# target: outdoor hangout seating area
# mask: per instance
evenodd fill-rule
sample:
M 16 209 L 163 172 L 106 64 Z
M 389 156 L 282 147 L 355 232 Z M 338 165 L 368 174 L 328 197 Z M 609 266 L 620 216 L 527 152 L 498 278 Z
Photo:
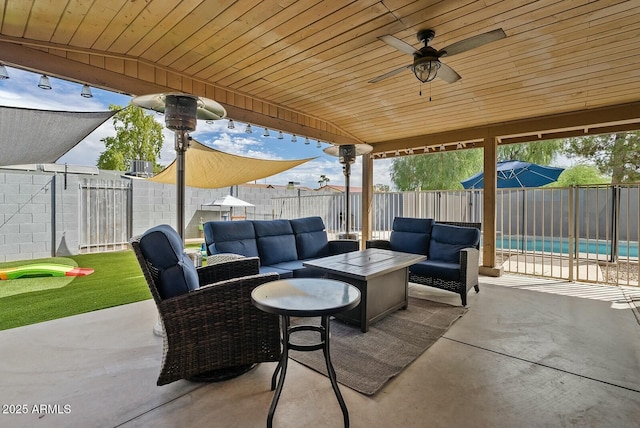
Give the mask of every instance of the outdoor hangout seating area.
M 269 297 L 280 292 L 277 287 L 258 298 L 254 291 L 279 282 L 277 273 L 259 273 L 259 257 L 211 255 L 206 266 L 194 267 L 174 229 L 161 224 L 130 241 L 154 299 L 0 332 L 0 371 L 7 382 L 0 387 L 7 402 L 27 405 L 18 412 L 10 406 L 2 417 L 10 426 L 31 427 L 43 422 L 48 427 L 84 426 L 163 427 L 204 425 L 250 427 L 272 427 L 389 427 L 457 426 L 490 427 L 579 425 L 633 427 L 640 412 L 640 312 L 636 306 L 640 296 L 638 289 L 567 282 L 513 275 L 496 278 L 477 276 L 482 293 L 469 293 L 466 307 L 461 305 L 459 293 L 410 281 L 406 285 L 406 300 L 359 330 L 349 317 L 324 319 L 321 327 L 304 327 L 293 317 L 279 318 L 270 308 Z M 322 332 L 330 325 L 332 376 L 328 376 L 322 350 L 304 335 L 296 339 L 290 350 L 281 355 L 282 327 L 294 336 L 307 330 Z M 340 280 L 351 281 L 361 261 L 348 255 L 368 254 L 374 264 L 388 266 L 388 253 L 411 254 L 373 248 L 306 261 L 313 266 L 338 257 L 353 263 Z M 376 275 L 365 274 L 350 291 L 349 308 L 367 296 L 378 298 Z M 410 280 L 411 263 L 424 263 L 425 256 L 418 256 L 398 269 Z M 312 282 L 328 279 L 301 277 L 285 280 L 313 287 Z M 290 309 L 292 315 L 321 313 L 315 305 L 313 310 Z M 398 219 L 390 244 L 396 242 L 404 220 Z M 159 315 L 165 335 L 153 334 Z M 337 274 L 336 264 L 329 264 L 326 273 Z M 381 282 L 387 286 L 399 277 L 391 276 Z M 281 301 L 290 307 L 293 294 Z M 323 338 L 328 349 L 329 334 Z
M 74 1 L 3 1 L 0 33 L 0 427 L 90 427 L 385 428 L 640 427 L 640 161 L 640 49 L 640 0 L 444 2 L 440 0 L 284 1 Z

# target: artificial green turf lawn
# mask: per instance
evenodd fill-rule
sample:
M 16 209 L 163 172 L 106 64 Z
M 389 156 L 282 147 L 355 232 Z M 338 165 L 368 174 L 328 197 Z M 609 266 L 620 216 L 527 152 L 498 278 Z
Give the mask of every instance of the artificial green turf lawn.
M 49 277 L 25 278 L 10 280 L 0 280 L 0 287 L 8 287 L 4 294 L 0 289 L 0 330 L 13 328 L 120 305 L 148 299 L 151 295 L 133 251 L 132 250 L 80 255 L 74 256 L 0 263 L 0 269 L 35 263 L 56 263 L 94 269 L 94 273 L 88 276 L 68 277 Z

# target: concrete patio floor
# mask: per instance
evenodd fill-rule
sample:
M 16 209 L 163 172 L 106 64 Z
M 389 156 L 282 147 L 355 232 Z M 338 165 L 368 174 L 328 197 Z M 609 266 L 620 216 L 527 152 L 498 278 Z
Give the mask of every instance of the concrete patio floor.
M 640 423 L 640 314 L 630 301 L 640 299 L 640 290 L 572 283 L 510 275 L 499 278 L 481 277 L 481 293 L 469 293 L 469 311 L 436 343 L 372 398 L 340 386 L 349 410 L 352 427 L 638 427 Z M 0 394 L 1 400 L 0 427 L 264 427 L 272 395 L 269 386 L 275 363 L 262 364 L 245 375 L 226 382 L 208 384 L 180 381 L 160 388 L 155 385 L 161 357 L 162 340 L 151 333 L 157 317 L 151 300 L 0 332 Z M 283 393 L 274 418 L 274 427 L 342 427 L 342 415 L 327 378 L 291 360 Z M 457 295 L 413 284 L 411 295 L 459 305 Z

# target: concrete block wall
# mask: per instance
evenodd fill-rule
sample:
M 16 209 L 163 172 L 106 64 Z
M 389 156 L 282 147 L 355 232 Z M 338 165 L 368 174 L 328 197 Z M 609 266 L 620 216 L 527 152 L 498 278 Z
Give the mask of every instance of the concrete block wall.
M 52 202 L 53 178 L 51 174 L 38 174 L 19 172 L 0 172 L 0 261 L 10 261 L 35 258 L 50 257 L 52 252 L 52 228 L 51 219 L 53 210 L 51 206 Z
M 0 262 L 80 254 L 81 224 L 81 184 L 93 180 L 104 180 L 104 177 L 70 173 L 66 174 L 37 171 L 0 170 Z M 217 189 L 203 189 L 187 187 L 185 194 L 185 239 L 197 239 L 201 237 L 200 224 L 207 221 L 220 220 L 222 214 L 229 210 L 202 206 L 229 194 L 255 205 L 246 209 L 246 218 L 264 220 L 281 217 L 281 213 L 273 204 L 272 199 L 279 197 L 294 198 L 314 193 L 304 189 L 288 189 L 284 186 L 273 186 L 249 184 Z M 156 225 L 166 223 L 176 228 L 176 187 L 172 184 L 162 184 L 106 172 L 100 172 L 111 179 L 131 182 L 129 228 L 131 236 L 139 234 Z M 244 215 L 244 209 L 234 208 L 234 215 Z

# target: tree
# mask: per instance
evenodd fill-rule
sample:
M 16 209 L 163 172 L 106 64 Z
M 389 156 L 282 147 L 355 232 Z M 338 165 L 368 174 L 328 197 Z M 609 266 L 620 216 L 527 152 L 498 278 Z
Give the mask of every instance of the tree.
M 324 174 L 323 173 L 320 177 L 320 178 L 318 181 L 320 185 L 320 187 L 326 186 L 329 181 L 330 181 L 329 177 L 328 177 Z
M 640 131 L 624 133 L 569 138 L 564 153 L 570 158 L 580 157 L 592 160 L 601 174 L 611 176 L 611 183 L 627 183 L 640 181 Z
M 610 179 L 601 175 L 598 169 L 594 165 L 579 164 L 564 170 L 560 175 L 557 181 L 544 187 L 568 187 L 574 185 L 580 185 L 603 184 L 610 182 Z
M 471 149 L 446 152 L 440 152 L 395 158 L 391 166 L 391 178 L 396 188 L 401 191 L 416 190 L 439 190 L 462 189 L 460 182 L 482 169 L 482 151 L 478 149 Z
M 391 190 L 389 185 L 385 184 L 375 184 L 373 187 L 374 192 L 388 192 Z
M 562 152 L 564 144 L 562 140 L 548 140 L 539 142 L 511 144 L 502 145 L 498 147 L 498 161 L 517 160 L 544 165 L 549 165 L 558 153 Z
M 449 190 L 462 189 L 461 181 L 483 170 L 483 154 L 481 149 L 467 149 L 445 152 L 436 152 L 427 154 L 395 158 L 391 167 L 391 177 L 394 184 L 399 190 Z M 498 147 L 498 160 L 518 160 L 546 165 L 550 163 L 556 155 L 562 151 L 563 143 L 560 139 L 539 142 L 502 145 Z
M 133 160 L 151 161 L 154 165 L 154 172 L 162 169 L 158 162 L 163 142 L 162 131 L 162 125 L 155 121 L 152 115 L 146 114 L 142 108 L 135 106 L 129 106 L 125 108 L 115 105 L 110 105 L 109 109 L 116 112 L 112 118 L 116 135 L 100 139 L 105 145 L 106 150 L 101 152 L 96 165 L 102 169 L 125 171 L 129 170 Z

